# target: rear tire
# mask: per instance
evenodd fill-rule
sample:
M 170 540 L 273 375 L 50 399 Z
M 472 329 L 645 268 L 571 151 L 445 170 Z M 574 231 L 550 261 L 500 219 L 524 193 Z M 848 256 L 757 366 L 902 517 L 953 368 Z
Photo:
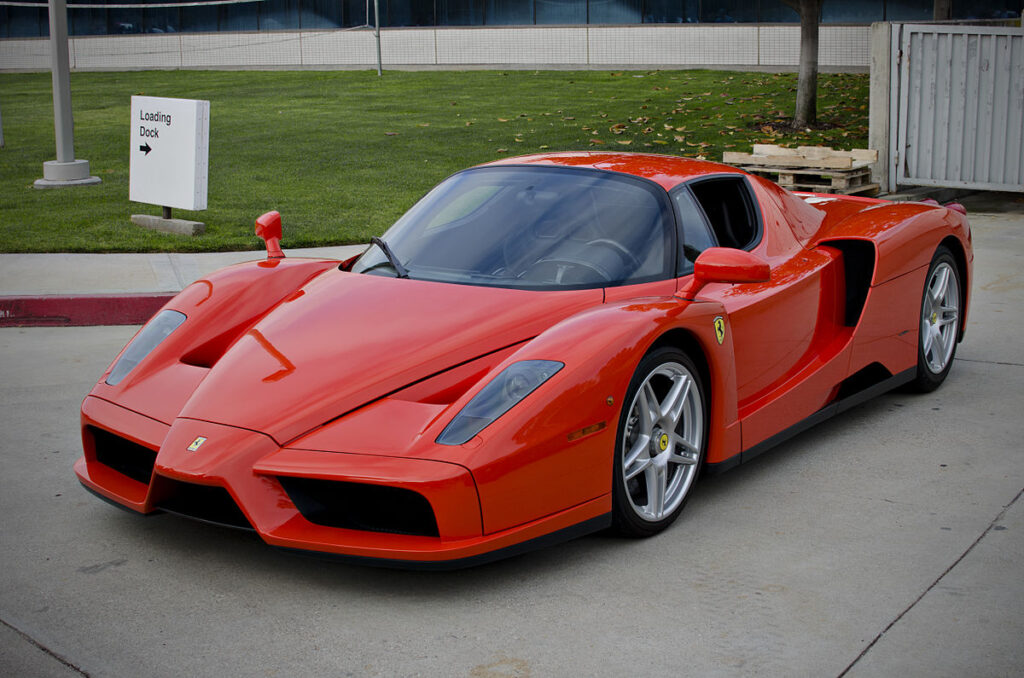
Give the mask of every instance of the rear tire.
M 618 427 L 613 478 L 613 527 L 621 534 L 637 537 L 651 536 L 665 529 L 677 518 L 699 473 L 706 452 L 709 408 L 704 387 L 695 364 L 686 354 L 672 347 L 663 347 L 653 351 L 642 359 L 630 383 Z
M 915 380 L 909 384 L 911 389 L 922 393 L 933 391 L 942 384 L 950 370 L 955 356 L 959 335 L 962 299 L 960 273 L 950 250 L 943 245 L 936 250 L 927 274 L 919 319 L 919 333 L 917 374 Z

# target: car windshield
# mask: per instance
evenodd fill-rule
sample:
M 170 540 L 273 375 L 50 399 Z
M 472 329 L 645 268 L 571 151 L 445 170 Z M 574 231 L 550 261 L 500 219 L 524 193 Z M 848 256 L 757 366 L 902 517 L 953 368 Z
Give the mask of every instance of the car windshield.
M 373 244 L 352 267 L 353 272 L 393 276 L 399 275 L 385 249 L 389 249 L 411 279 L 516 288 L 579 289 L 648 281 L 667 278 L 673 266 L 672 217 L 666 194 L 653 183 L 630 176 L 590 169 L 530 166 L 479 167 L 453 175 L 433 189 L 391 227 L 382 238 L 388 247 Z

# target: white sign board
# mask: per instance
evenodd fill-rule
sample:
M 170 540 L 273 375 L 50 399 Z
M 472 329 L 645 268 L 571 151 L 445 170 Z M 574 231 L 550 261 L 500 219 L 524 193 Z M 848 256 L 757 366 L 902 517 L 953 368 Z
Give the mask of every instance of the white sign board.
M 207 206 L 208 153 L 209 141 L 209 101 L 140 96 L 131 96 L 130 171 L 129 199 L 133 201 L 188 210 L 204 210 Z

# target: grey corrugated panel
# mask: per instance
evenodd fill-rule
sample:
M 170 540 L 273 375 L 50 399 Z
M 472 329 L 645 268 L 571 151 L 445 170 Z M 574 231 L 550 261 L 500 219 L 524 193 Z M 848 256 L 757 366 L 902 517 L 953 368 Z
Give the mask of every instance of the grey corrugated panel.
M 904 25 L 902 35 L 903 62 L 899 68 L 897 138 L 899 156 L 898 173 L 900 183 L 911 185 L 941 185 L 1024 192 L 1024 30 L 947 26 Z

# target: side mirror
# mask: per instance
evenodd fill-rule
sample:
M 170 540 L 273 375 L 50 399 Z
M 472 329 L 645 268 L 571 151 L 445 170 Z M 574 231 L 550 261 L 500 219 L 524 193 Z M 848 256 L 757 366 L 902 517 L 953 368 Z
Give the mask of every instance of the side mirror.
M 264 240 L 267 251 L 268 259 L 278 259 L 286 257 L 280 247 L 280 240 L 282 236 L 282 232 L 281 217 L 279 211 L 270 211 L 257 218 L 255 222 L 255 231 L 256 235 Z
M 770 267 L 765 261 L 746 251 L 731 248 L 716 247 L 705 250 L 696 260 L 692 280 L 675 295 L 684 299 L 692 300 L 707 283 L 748 283 L 765 282 L 770 279 Z

